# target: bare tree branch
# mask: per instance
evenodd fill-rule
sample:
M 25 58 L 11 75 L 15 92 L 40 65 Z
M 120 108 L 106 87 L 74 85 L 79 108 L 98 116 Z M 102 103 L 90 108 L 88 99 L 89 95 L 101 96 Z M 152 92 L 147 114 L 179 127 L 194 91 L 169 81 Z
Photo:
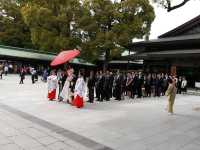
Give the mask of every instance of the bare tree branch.
M 166 3 L 165 9 L 166 7 L 168 12 L 169 12 L 173 10 L 183 6 L 184 5 L 191 0 L 183 0 L 181 3 L 174 6 L 171 6 L 171 0 L 166 0 L 167 4 Z

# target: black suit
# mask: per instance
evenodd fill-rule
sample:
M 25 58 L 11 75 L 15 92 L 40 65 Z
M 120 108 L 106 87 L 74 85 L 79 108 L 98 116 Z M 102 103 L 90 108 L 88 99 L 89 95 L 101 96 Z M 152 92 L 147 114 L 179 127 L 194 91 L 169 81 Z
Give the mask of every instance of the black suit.
M 134 98 L 137 93 L 138 80 L 136 76 L 133 78 L 132 85 L 132 91 L 131 89 L 132 93 L 131 91 L 131 97 Z
M 104 89 L 103 91 L 104 86 L 104 82 L 105 80 L 104 76 L 99 76 L 97 83 L 97 88 L 98 92 L 99 92 L 97 96 L 98 96 L 97 99 L 98 97 L 98 101 L 103 101 L 104 93 Z
M 112 75 L 110 75 L 110 79 L 108 80 L 110 80 L 109 85 L 109 93 L 111 99 L 113 95 L 113 88 L 114 76 Z
M 115 92 L 116 98 L 116 100 L 121 100 L 122 90 L 122 85 L 123 79 L 121 75 L 118 75 L 116 78 L 115 85 L 116 83 L 115 87 L 115 91 L 116 93 Z
M 106 99 L 108 101 L 110 98 L 110 92 L 109 94 L 110 90 L 109 87 L 110 89 L 110 77 L 111 76 L 107 75 L 104 77 L 103 90 L 103 98 L 101 99 Z
M 144 81 L 143 77 L 137 77 L 138 82 L 137 86 L 138 98 L 141 98 L 142 96 L 142 86 Z
M 89 95 L 89 102 L 93 103 L 94 101 L 94 92 L 95 82 L 95 78 L 93 77 L 94 78 L 89 78 L 88 83 L 87 87 L 88 85 Z

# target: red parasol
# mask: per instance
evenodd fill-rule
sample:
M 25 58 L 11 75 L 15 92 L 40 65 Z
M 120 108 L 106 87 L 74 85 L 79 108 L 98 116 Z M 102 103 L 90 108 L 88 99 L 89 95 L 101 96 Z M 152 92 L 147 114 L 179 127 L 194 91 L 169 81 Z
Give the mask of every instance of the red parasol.
M 55 66 L 63 64 L 71 60 L 80 54 L 80 51 L 75 49 L 73 50 L 63 51 L 58 54 L 51 63 L 51 66 Z

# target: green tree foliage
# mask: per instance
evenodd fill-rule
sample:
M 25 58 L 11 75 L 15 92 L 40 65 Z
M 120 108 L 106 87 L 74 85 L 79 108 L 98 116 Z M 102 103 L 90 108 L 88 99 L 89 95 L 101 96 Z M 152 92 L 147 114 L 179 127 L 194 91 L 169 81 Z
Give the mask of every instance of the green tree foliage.
M 98 55 L 104 53 L 106 56 L 106 60 L 114 56 L 118 55 L 132 42 L 133 38 L 143 38 L 143 36 L 148 35 L 150 31 L 151 24 L 155 17 L 153 7 L 150 5 L 148 0 L 128 0 L 120 2 L 109 0 L 84 0 L 83 5 L 85 9 L 84 17 L 80 20 L 79 24 L 83 31 L 83 51 L 86 53 L 85 56 L 89 56 L 97 54 L 96 51 L 98 52 Z
M 20 47 L 33 48 L 32 41 L 31 43 L 30 33 L 29 29 L 24 22 L 22 16 L 20 12 L 20 6 L 18 2 L 17 4 L 15 0 L 1 0 L 0 3 L 0 44 L 13 46 Z
M 80 14 L 80 2 L 77 0 L 28 0 L 24 0 L 25 3 L 21 10 L 25 23 L 28 25 L 31 31 L 31 37 L 33 44 L 40 48 L 41 50 L 52 51 L 59 51 L 62 49 L 69 49 L 76 48 L 77 45 L 80 45 L 81 40 L 80 39 L 79 32 L 77 32 L 77 27 L 76 20 L 79 18 Z
M 9 30 L 12 34 L 11 40 L 18 40 L 22 42 L 26 42 L 20 45 L 12 44 L 16 46 L 25 47 L 30 44 L 30 38 L 35 48 L 42 50 L 56 52 L 62 49 L 72 49 L 77 48 L 81 49 L 81 55 L 88 60 L 95 60 L 102 54 L 106 54 L 106 60 L 116 56 L 120 56 L 121 52 L 131 43 L 134 38 L 142 38 L 147 35 L 149 35 L 151 24 L 154 19 L 154 11 L 148 0 L 123 0 L 125 1 L 113 0 L 1 0 L 1 8 L 0 23 L 4 24 L 2 29 L 0 29 L 0 33 L 3 40 L 0 40 L 0 42 L 9 38 L 4 36 L 7 35 L 4 30 Z

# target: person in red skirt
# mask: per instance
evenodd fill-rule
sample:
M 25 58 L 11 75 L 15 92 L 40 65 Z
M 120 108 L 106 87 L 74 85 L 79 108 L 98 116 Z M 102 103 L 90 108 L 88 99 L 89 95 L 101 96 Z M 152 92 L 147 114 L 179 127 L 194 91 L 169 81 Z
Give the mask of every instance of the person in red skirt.
M 56 98 L 56 91 L 58 84 L 57 76 L 56 75 L 55 71 L 52 71 L 50 76 L 47 78 L 48 90 L 48 99 L 51 100 L 55 100 Z
M 84 102 L 83 99 L 85 95 L 85 88 L 86 86 L 84 78 L 84 73 L 81 71 L 80 70 L 78 78 L 75 85 L 74 94 L 74 99 L 72 104 L 78 108 L 82 108 L 84 106 Z

